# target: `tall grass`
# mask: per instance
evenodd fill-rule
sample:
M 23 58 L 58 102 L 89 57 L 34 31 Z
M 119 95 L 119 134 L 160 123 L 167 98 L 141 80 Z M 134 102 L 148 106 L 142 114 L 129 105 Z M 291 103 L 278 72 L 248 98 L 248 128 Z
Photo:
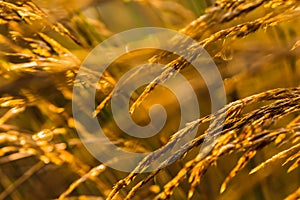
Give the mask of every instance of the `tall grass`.
M 299 21 L 300 11 L 299 2 L 295 0 L 273 0 L 239 1 L 219 0 L 215 2 L 159 0 L 151 1 L 75 1 L 69 2 L 58 0 L 54 3 L 49 1 L 6 1 L 0 0 L 0 199 L 207 199 L 299 199 L 300 125 L 299 118 L 300 100 L 299 75 L 300 36 Z M 228 103 L 216 113 L 211 113 L 208 92 L 203 82 L 199 81 L 194 86 L 199 100 L 202 117 L 187 124 L 185 128 L 178 130 L 176 110 L 178 103 L 160 84 L 176 76 L 176 71 L 193 78 L 193 69 L 187 61 L 168 52 L 149 50 L 133 52 L 123 56 L 111 65 L 99 82 L 96 98 L 96 109 L 94 114 L 106 131 L 106 135 L 120 148 L 135 152 L 148 152 L 158 149 L 157 154 L 146 157 L 132 173 L 124 173 L 107 167 L 92 157 L 84 147 L 77 135 L 72 114 L 72 89 L 74 85 L 88 84 L 74 81 L 83 60 L 94 47 L 108 37 L 123 30 L 142 26 L 160 26 L 174 29 L 193 38 L 206 49 L 217 65 L 224 82 Z M 152 63 L 161 63 L 166 65 L 165 71 L 144 88 L 140 88 L 132 97 L 129 110 L 136 121 L 142 124 L 148 122 L 147 108 L 158 101 L 167 108 L 170 118 L 161 133 L 154 137 L 143 140 L 125 136 L 115 125 L 110 107 L 110 102 L 115 84 L 125 71 L 145 61 Z M 135 173 L 145 169 L 178 140 L 196 129 L 199 134 L 180 148 L 177 153 L 166 159 L 163 165 L 172 164 L 150 173 Z M 216 135 L 220 135 L 212 150 L 199 155 L 199 149 L 205 138 L 212 138 Z M 187 41 L 175 41 L 179 52 Z M 190 45 L 191 57 L 198 53 Z M 222 129 L 218 121 L 221 117 L 225 119 Z M 86 70 L 86 76 L 93 76 L 93 72 Z

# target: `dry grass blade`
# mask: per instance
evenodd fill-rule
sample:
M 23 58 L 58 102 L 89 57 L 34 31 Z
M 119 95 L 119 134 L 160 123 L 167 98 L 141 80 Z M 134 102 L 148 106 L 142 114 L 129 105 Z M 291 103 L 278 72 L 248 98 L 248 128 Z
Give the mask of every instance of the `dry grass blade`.
M 133 187 L 125 198 L 124 200 L 128 200 L 132 198 L 133 198 L 137 191 L 149 181 L 153 179 L 159 172 L 161 170 L 156 170 L 154 171 L 149 175 L 141 181 L 138 183 Z
M 299 47 L 300 45 L 300 40 L 298 40 L 293 46 L 291 49 L 291 51 L 292 51 Z
M 92 169 L 86 174 L 82 176 L 77 180 L 70 185 L 68 189 L 61 194 L 58 199 L 61 200 L 65 199 L 68 195 L 82 183 L 86 181 L 88 179 L 90 179 L 97 176 L 102 172 L 105 170 L 105 166 L 101 164 L 101 165 L 98 166 Z
M 15 116 L 24 111 L 25 109 L 25 107 L 15 107 L 11 109 L 4 114 L 0 119 L 0 125 L 4 124 L 5 122 L 14 116 Z
M 297 189 L 297 190 L 284 199 L 285 200 L 295 200 L 299 199 L 300 195 L 300 188 Z
M 281 159 L 289 156 L 294 153 L 299 151 L 300 147 L 300 144 L 297 144 L 292 147 L 281 152 L 273 156 L 273 157 L 262 163 L 258 166 L 251 170 L 249 174 L 252 174 L 263 168 L 267 166 L 273 162 L 279 160 L 277 159 Z
M 220 193 L 222 193 L 224 192 L 229 181 L 243 168 L 244 168 L 247 163 L 256 155 L 256 151 L 248 151 L 250 152 L 246 152 L 239 160 L 237 164 L 226 178 L 222 184 L 220 189 Z
M 196 39 L 199 38 L 201 33 L 202 33 L 210 27 L 215 26 L 221 23 L 230 21 L 257 8 L 267 1 L 259 0 L 257 1 L 251 2 L 247 2 L 247 4 L 244 4 L 244 2 L 238 2 L 238 1 L 231 3 L 227 1 L 226 2 L 222 2 L 220 1 L 216 2 L 216 6 L 209 9 L 206 14 L 202 16 L 195 20 L 186 27 L 179 31 L 186 34 Z M 224 10 L 228 11 L 224 15 Z
M 299 158 L 289 167 L 289 168 L 287 172 L 289 173 L 290 172 L 294 170 L 299 167 L 300 161 L 300 153 L 299 153 L 294 156 Z
M 13 192 L 14 192 L 14 190 L 27 180 L 34 174 L 42 168 L 42 167 L 46 165 L 41 161 L 34 165 L 28 170 L 19 178 L 16 181 L 0 194 L 0 199 L 2 200 L 4 199 Z
M 79 59 L 75 56 L 69 51 L 53 39 L 42 33 L 38 33 L 41 38 L 50 45 L 53 50 L 60 55 L 70 58 L 74 66 L 71 67 L 78 67 L 80 63 Z
M 114 92 L 110 92 L 109 95 L 107 95 L 103 101 L 97 106 L 93 114 L 94 117 L 96 117 L 109 102 L 110 101 L 112 97 Z

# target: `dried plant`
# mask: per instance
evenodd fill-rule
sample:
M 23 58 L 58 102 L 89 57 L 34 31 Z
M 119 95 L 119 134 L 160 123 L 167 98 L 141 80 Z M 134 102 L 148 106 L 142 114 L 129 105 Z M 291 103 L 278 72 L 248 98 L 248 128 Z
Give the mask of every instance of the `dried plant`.
M 185 199 L 241 199 L 246 196 L 250 199 L 300 199 L 300 194 L 298 174 L 300 158 L 300 96 L 299 79 L 300 31 L 298 27 L 300 11 L 299 2 L 295 0 L 246 0 L 240 1 L 218 0 L 214 3 L 206 1 L 208 6 L 197 19 L 196 13 L 187 6 L 187 2 L 157 0 L 153 1 L 83 1 L 70 6 L 61 0 L 55 1 L 58 7 L 54 7 L 50 1 L 0 0 L 0 192 L 0 199 Z M 162 99 L 163 103 L 176 107 L 176 101 L 167 102 L 171 97 L 158 86 L 181 73 L 188 75 L 193 74 L 191 65 L 184 59 L 169 52 L 155 51 L 136 52 L 125 56 L 111 66 L 99 81 L 94 114 L 104 126 L 109 138 L 122 149 L 135 152 L 146 152 L 157 149 L 157 153 L 149 155 L 139 163 L 131 173 L 123 173 L 105 166 L 88 153 L 77 135 L 72 114 L 72 89 L 74 85 L 88 84 L 74 81 L 79 68 L 86 70 L 86 76 L 93 77 L 94 72 L 81 65 L 82 61 L 95 45 L 119 31 L 114 24 L 119 19 L 119 27 L 126 21 L 127 12 L 134 13 L 139 9 L 144 12 L 145 20 L 156 25 L 172 28 L 191 37 L 204 47 L 216 63 L 224 81 L 228 102 L 226 106 L 214 113 L 207 112 L 205 116 L 189 123 L 178 131 L 175 116 L 165 130 L 164 134 L 145 141 L 124 137 L 121 131 L 114 127 L 109 104 L 113 94 L 113 89 L 122 73 L 146 58 L 150 64 L 161 63 L 166 65 L 166 69 L 149 84 L 132 95 L 129 111 L 133 117 L 147 123 L 147 118 L 142 114 L 137 114 L 153 100 Z M 148 173 L 136 173 L 145 170 L 177 142 L 194 130 L 198 130 L 197 136 L 192 140 L 185 143 L 178 151 L 161 163 L 161 169 Z M 178 56 L 186 45 L 192 60 L 200 52 L 186 41 L 171 39 L 178 48 Z M 101 9 L 106 6 L 111 6 L 126 14 L 107 20 L 106 15 L 111 16 Z M 199 102 L 209 108 L 208 96 L 202 83 L 197 83 L 196 90 L 205 100 Z M 199 151 L 205 140 L 213 140 L 220 135 L 210 146 Z M 139 27 L 139 19 L 131 25 Z M 131 76 L 140 76 L 138 71 Z M 221 125 L 219 119 L 225 119 Z M 202 1 L 197 6 L 203 5 Z

